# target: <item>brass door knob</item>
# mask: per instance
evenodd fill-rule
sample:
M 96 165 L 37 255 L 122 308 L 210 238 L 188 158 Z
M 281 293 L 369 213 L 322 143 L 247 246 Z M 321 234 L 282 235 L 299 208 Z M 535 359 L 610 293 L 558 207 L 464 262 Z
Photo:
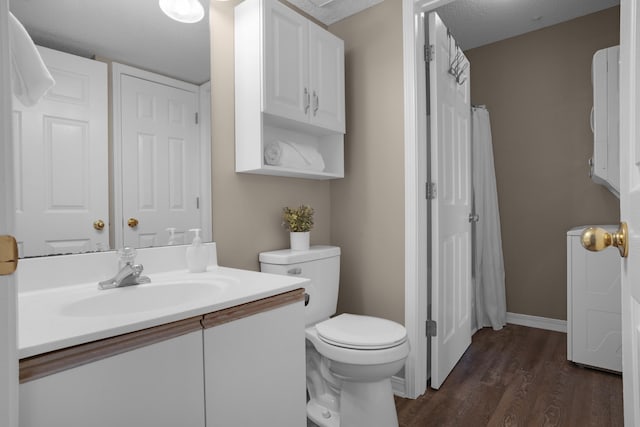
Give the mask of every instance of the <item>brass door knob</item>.
M 0 276 L 13 274 L 17 268 L 18 262 L 18 248 L 16 240 L 13 236 L 7 235 L 0 235 Z
M 129 218 L 127 222 L 127 223 L 129 227 L 134 228 L 139 224 L 139 221 L 135 218 Z
M 620 256 L 624 258 L 628 256 L 628 228 L 626 222 L 621 222 L 617 231 L 612 234 L 601 228 L 591 227 L 584 230 L 581 236 L 581 242 L 584 248 L 591 251 L 600 251 L 610 246 L 617 247 L 620 253 Z
M 100 231 L 104 229 L 105 224 L 103 220 L 100 219 L 95 221 L 94 220 L 93 225 L 94 229 Z

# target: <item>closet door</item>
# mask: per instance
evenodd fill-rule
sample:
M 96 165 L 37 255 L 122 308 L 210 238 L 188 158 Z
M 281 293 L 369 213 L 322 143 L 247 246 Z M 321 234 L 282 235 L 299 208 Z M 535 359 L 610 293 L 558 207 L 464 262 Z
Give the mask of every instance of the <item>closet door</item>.
M 39 52 L 55 80 L 56 84 L 39 103 L 31 107 L 25 107 L 14 96 L 13 103 L 13 115 L 16 200 L 16 231 L 21 257 L 84 252 L 109 249 L 108 198 L 108 175 L 107 64 L 41 47 Z M 101 219 L 105 228 L 94 228 L 93 223 Z
M 124 246 L 140 248 L 167 244 L 167 227 L 176 228 L 178 237 L 185 234 L 189 228 L 200 228 L 200 160 L 196 114 L 198 102 L 197 87 L 192 92 L 145 79 L 123 74 L 120 79 L 122 150 L 122 213 Z

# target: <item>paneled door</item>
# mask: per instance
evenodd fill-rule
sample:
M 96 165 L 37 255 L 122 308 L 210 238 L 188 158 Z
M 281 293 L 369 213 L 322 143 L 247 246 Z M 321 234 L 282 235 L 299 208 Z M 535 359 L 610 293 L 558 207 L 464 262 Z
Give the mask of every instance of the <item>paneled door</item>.
M 17 98 L 13 99 L 13 127 L 16 200 L 16 236 L 21 257 L 103 250 L 109 249 L 108 198 L 108 175 L 107 64 L 45 48 L 39 47 L 39 52 L 57 83 L 38 104 L 32 107 L 24 107 Z
M 431 339 L 431 387 L 438 390 L 471 342 L 471 226 L 469 220 L 471 209 L 470 130 L 470 90 L 468 61 L 437 14 L 433 12 L 428 16 L 429 44 L 431 53 L 429 62 L 430 108 L 431 113 L 430 130 L 430 158 L 431 178 L 434 185 L 431 196 L 431 260 L 432 264 L 431 281 L 431 318 L 437 325 Z M 454 76 L 449 72 L 452 64 L 448 58 L 454 59 L 458 55 L 456 66 L 460 75 Z
M 620 202 L 621 220 L 627 222 L 629 229 L 629 246 L 628 257 L 621 260 L 622 318 L 622 337 L 624 424 L 629 427 L 640 425 L 640 124 L 637 119 L 640 112 L 640 95 L 638 91 L 640 75 L 640 55 L 638 48 L 640 41 L 640 32 L 638 28 L 640 21 L 640 9 L 637 0 L 622 0 L 620 12 L 621 21 L 620 32 L 620 192 Z
M 188 90 L 129 75 L 124 74 L 120 76 L 122 164 L 122 209 L 124 246 L 147 247 L 168 244 L 167 228 L 176 228 L 176 235 L 187 243 L 186 233 L 190 228 L 201 228 L 200 211 L 200 163 L 199 132 L 197 123 L 198 99 L 198 87 Z

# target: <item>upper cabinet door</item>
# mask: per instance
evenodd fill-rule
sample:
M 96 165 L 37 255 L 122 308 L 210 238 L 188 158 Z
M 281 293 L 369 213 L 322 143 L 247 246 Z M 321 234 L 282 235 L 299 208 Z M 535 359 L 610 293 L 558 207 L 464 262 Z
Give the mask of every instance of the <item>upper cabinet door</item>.
M 265 24 L 263 89 L 263 112 L 299 121 L 307 121 L 311 98 L 308 77 L 308 24 L 307 20 L 290 9 L 276 1 L 265 1 Z
M 321 127 L 345 133 L 345 116 L 344 59 L 344 44 L 342 40 L 312 23 L 309 23 L 309 47 L 310 65 L 309 69 L 311 94 L 310 113 L 311 123 Z

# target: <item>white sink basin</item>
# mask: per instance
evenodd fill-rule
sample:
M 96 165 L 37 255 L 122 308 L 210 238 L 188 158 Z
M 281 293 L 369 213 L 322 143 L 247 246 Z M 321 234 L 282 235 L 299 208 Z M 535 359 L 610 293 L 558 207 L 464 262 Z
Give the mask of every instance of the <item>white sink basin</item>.
M 98 291 L 95 295 L 71 302 L 61 307 L 61 314 L 68 316 L 89 317 L 103 316 L 126 315 L 159 310 L 164 310 L 171 307 L 182 307 L 201 303 L 208 300 L 212 301 L 223 292 L 228 285 L 227 281 L 219 280 L 210 280 L 199 282 L 190 281 L 180 282 L 159 282 Z

